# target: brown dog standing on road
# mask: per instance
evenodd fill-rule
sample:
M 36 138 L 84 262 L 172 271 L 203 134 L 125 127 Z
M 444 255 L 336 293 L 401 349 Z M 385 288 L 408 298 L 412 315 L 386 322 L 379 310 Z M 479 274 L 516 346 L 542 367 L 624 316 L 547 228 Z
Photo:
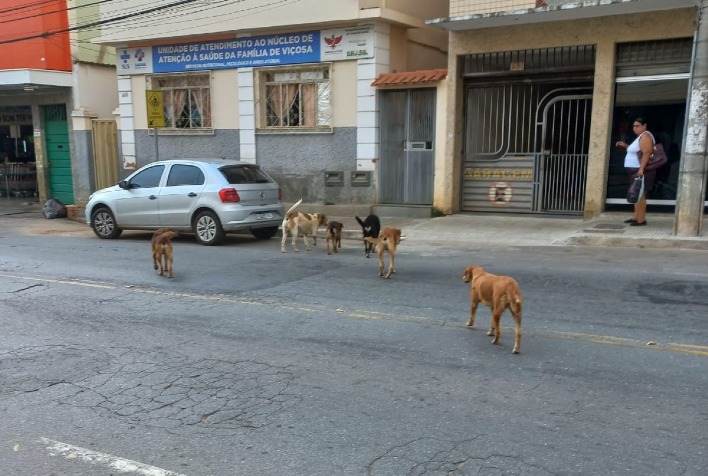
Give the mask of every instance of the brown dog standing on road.
M 343 224 L 339 222 L 335 221 L 330 221 L 327 226 L 326 233 L 326 238 L 327 254 L 330 255 L 330 241 L 332 242 L 333 248 L 335 253 L 338 253 L 338 248 L 341 249 L 341 244 L 342 232 Z
M 162 276 L 165 270 L 168 274 L 168 278 L 173 278 L 173 246 L 170 240 L 179 234 L 166 228 L 162 228 L 155 231 L 151 241 L 154 270 L 160 269 L 159 275 Z
M 518 354 L 520 350 L 522 307 L 522 296 L 517 281 L 507 276 L 499 276 L 486 272 L 483 267 L 474 266 L 465 268 L 463 276 L 463 282 L 471 284 L 471 305 L 470 318 L 465 326 L 472 327 L 475 321 L 475 315 L 477 307 L 480 302 L 485 305 L 491 307 L 492 318 L 487 336 L 494 336 L 492 344 L 499 344 L 501 335 L 500 318 L 505 309 L 509 309 L 515 320 L 515 343 L 512 352 Z
M 378 238 L 364 237 L 364 240 L 376 246 L 377 256 L 378 254 L 379 276 L 389 279 L 395 271 L 395 258 L 396 248 L 402 239 L 401 234 L 401 228 L 385 227 L 380 232 Z M 390 260 L 388 271 L 386 275 L 383 274 L 384 264 L 384 260 L 383 256 L 384 250 L 387 250 L 389 254 Z

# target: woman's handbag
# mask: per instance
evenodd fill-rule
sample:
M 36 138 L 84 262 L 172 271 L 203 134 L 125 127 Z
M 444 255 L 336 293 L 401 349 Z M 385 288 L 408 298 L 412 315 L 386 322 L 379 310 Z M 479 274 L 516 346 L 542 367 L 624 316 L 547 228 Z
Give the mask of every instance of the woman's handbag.
M 668 158 L 662 144 L 658 143 L 660 144 L 655 144 L 654 151 L 647 164 L 644 169 L 647 171 L 657 170 L 667 163 Z M 641 156 L 640 159 L 641 162 Z
M 626 198 L 628 203 L 633 204 L 637 203 L 644 193 L 644 176 L 639 176 L 634 178 L 628 189 Z

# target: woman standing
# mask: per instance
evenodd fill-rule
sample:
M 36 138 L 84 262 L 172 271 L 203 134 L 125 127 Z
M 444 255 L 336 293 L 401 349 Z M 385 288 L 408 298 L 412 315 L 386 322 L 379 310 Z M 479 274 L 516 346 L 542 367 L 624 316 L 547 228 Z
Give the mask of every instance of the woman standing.
M 633 131 L 637 137 L 631 144 L 620 141 L 616 142 L 615 146 L 622 149 L 626 149 L 626 153 L 624 165 L 629 174 L 631 184 L 636 177 L 644 176 L 644 193 L 634 205 L 634 213 L 633 217 L 624 221 L 631 226 L 643 226 L 647 224 L 646 219 L 646 209 L 647 205 L 646 192 L 653 188 L 656 175 L 656 170 L 644 171 L 653 153 L 655 141 L 653 135 L 647 129 L 647 123 L 644 118 L 638 117 L 633 122 Z

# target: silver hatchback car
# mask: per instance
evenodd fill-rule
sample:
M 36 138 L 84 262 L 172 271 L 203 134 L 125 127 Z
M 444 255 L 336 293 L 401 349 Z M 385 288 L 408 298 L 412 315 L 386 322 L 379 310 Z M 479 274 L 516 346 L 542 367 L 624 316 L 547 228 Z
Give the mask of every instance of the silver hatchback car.
M 124 229 L 147 230 L 166 228 L 181 231 L 193 232 L 199 242 L 205 245 L 215 245 L 223 240 L 225 233 L 248 230 L 257 239 L 269 239 L 277 233 L 284 213 L 280 188 L 276 182 L 257 165 L 238 161 L 215 159 L 177 159 L 154 162 L 139 169 L 117 185 L 94 192 L 89 198 L 85 211 L 86 221 L 98 237 L 104 239 L 118 238 Z

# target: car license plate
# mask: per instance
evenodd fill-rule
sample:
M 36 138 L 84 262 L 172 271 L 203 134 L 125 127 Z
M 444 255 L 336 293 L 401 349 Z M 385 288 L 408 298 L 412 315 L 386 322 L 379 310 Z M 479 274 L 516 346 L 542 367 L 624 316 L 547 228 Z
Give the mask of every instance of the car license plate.
M 274 218 L 273 217 L 272 213 L 258 213 L 256 216 L 257 220 L 270 219 Z

